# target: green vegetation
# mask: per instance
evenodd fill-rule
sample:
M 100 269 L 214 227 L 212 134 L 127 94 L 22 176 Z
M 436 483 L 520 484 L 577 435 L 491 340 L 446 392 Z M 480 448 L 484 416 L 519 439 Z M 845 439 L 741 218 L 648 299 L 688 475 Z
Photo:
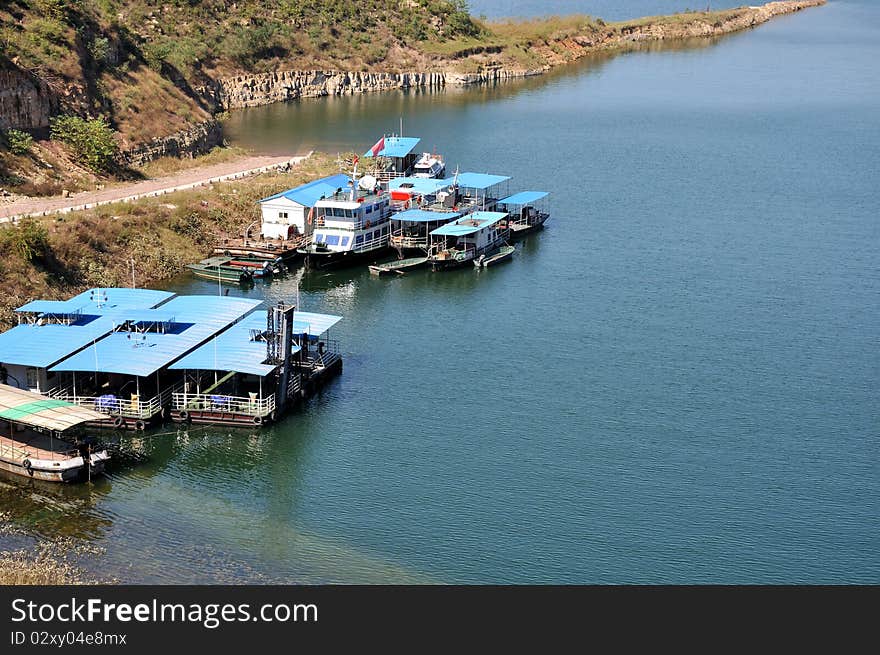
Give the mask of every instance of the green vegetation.
M 30 152 L 33 144 L 33 137 L 29 134 L 20 130 L 10 129 L 5 133 L 5 139 L 10 151 L 16 155 L 25 155 Z
M 19 222 L 15 229 L 0 229 L 0 252 L 5 252 L 19 257 L 28 263 L 32 263 L 44 255 L 49 247 L 48 232 L 45 226 L 34 218 L 26 218 Z
M 78 159 L 96 171 L 105 171 L 112 165 L 117 149 L 114 132 L 108 123 L 102 118 L 87 120 L 78 116 L 62 115 L 50 119 L 50 128 L 52 138 L 70 145 Z

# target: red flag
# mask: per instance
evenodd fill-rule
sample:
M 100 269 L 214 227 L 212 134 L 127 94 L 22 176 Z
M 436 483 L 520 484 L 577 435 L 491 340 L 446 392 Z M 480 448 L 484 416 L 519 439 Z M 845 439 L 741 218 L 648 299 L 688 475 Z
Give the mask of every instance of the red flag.
M 381 151 L 383 151 L 385 147 L 385 140 L 384 135 L 370 150 L 373 157 L 377 157 Z

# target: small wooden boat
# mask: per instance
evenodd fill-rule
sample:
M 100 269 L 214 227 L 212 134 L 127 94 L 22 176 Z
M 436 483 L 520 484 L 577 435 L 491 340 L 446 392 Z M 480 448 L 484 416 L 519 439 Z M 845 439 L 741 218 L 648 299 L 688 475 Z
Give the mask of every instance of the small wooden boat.
M 492 253 L 483 254 L 474 260 L 474 265 L 476 268 L 487 267 L 509 260 L 512 256 L 516 249 L 514 246 L 508 246 L 502 246 Z
M 214 257 L 203 260 L 197 264 L 191 264 L 186 266 L 192 271 L 193 275 L 202 279 L 227 283 L 240 284 L 253 284 L 254 275 L 253 271 L 250 267 L 228 266 L 229 259 L 224 257 Z
M 105 415 L 80 406 L 9 386 L 0 383 L 0 469 L 24 477 L 53 482 L 65 482 L 87 479 L 102 473 L 109 456 L 105 448 L 90 437 L 83 436 L 80 431 L 89 422 L 106 420 Z
M 420 257 L 410 258 L 369 266 L 370 273 L 374 275 L 381 276 L 395 274 L 403 275 L 408 271 L 426 267 L 429 257 Z

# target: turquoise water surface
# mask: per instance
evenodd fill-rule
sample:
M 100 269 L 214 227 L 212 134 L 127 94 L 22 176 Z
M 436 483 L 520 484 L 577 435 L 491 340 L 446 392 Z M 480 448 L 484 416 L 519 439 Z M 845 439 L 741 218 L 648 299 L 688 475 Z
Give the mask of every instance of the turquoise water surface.
M 282 151 L 363 149 L 399 123 L 465 169 L 513 175 L 512 188 L 550 190 L 552 221 L 502 268 L 374 279 L 363 269 L 302 277 L 301 306 L 346 316 L 334 335 L 344 345 L 345 373 L 300 412 L 266 431 L 193 430 L 124 438 L 125 453 L 109 478 L 93 486 L 48 490 L 11 485 L 0 493 L 16 525 L 45 535 L 72 534 L 104 547 L 101 570 L 134 582 L 811 583 L 880 582 L 878 450 L 880 366 L 880 74 L 880 6 L 840 0 L 715 41 L 651 49 L 584 63 L 518 84 L 434 93 L 396 93 L 278 105 L 233 113 L 227 128 L 232 141 L 260 149 Z M 295 280 L 248 291 L 251 297 L 296 298 Z M 215 294 L 216 286 L 182 277 L 173 290 Z

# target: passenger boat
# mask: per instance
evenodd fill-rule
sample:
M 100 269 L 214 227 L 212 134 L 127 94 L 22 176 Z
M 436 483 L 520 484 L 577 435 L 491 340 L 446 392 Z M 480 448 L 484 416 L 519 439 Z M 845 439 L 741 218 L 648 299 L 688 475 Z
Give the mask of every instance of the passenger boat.
M 430 233 L 434 230 L 462 216 L 460 212 L 417 209 L 410 209 L 391 215 L 391 234 L 389 243 L 398 253 L 402 257 L 407 254 L 427 254 L 429 249 Z
M 550 213 L 535 205 L 549 194 L 545 192 L 533 191 L 524 191 L 502 199 L 498 201 L 498 208 L 509 212 L 511 239 L 521 238 L 542 229 Z
M 428 262 L 428 256 L 418 257 L 403 259 L 375 265 L 370 265 L 369 268 L 371 274 L 379 276 L 384 276 L 394 274 L 404 274 L 408 271 L 424 268 Z
M 438 179 L 444 176 L 446 168 L 445 164 L 441 156 L 434 153 L 424 152 L 416 162 L 413 167 L 412 176 L 417 178 Z
M 429 260 L 433 271 L 458 267 L 473 261 L 485 253 L 491 253 L 504 243 L 508 235 L 507 213 L 476 211 L 434 230 L 430 234 L 431 240 Z
M 314 223 L 309 244 L 299 250 L 304 256 L 306 268 L 325 269 L 342 267 L 365 261 L 375 261 L 389 250 L 390 217 L 392 213 L 390 194 L 381 190 L 374 176 L 365 176 L 358 181 L 357 174 L 357 160 L 355 160 L 354 172 L 348 189 L 316 202 L 313 215 Z
M 200 263 L 187 265 L 194 275 L 202 279 L 226 283 L 241 284 L 247 285 L 252 284 L 255 276 L 253 271 L 250 267 L 230 266 L 228 257 L 212 257 L 201 261 Z
M 0 469 L 24 477 L 54 482 L 66 482 L 87 479 L 102 473 L 109 456 L 105 448 L 92 438 L 86 436 L 77 428 L 91 421 L 105 419 L 103 415 L 71 403 L 51 399 L 39 394 L 0 383 Z
M 516 250 L 514 246 L 506 245 L 502 245 L 492 252 L 485 253 L 481 255 L 474 260 L 474 266 L 477 268 L 483 268 L 495 265 L 509 260 Z

